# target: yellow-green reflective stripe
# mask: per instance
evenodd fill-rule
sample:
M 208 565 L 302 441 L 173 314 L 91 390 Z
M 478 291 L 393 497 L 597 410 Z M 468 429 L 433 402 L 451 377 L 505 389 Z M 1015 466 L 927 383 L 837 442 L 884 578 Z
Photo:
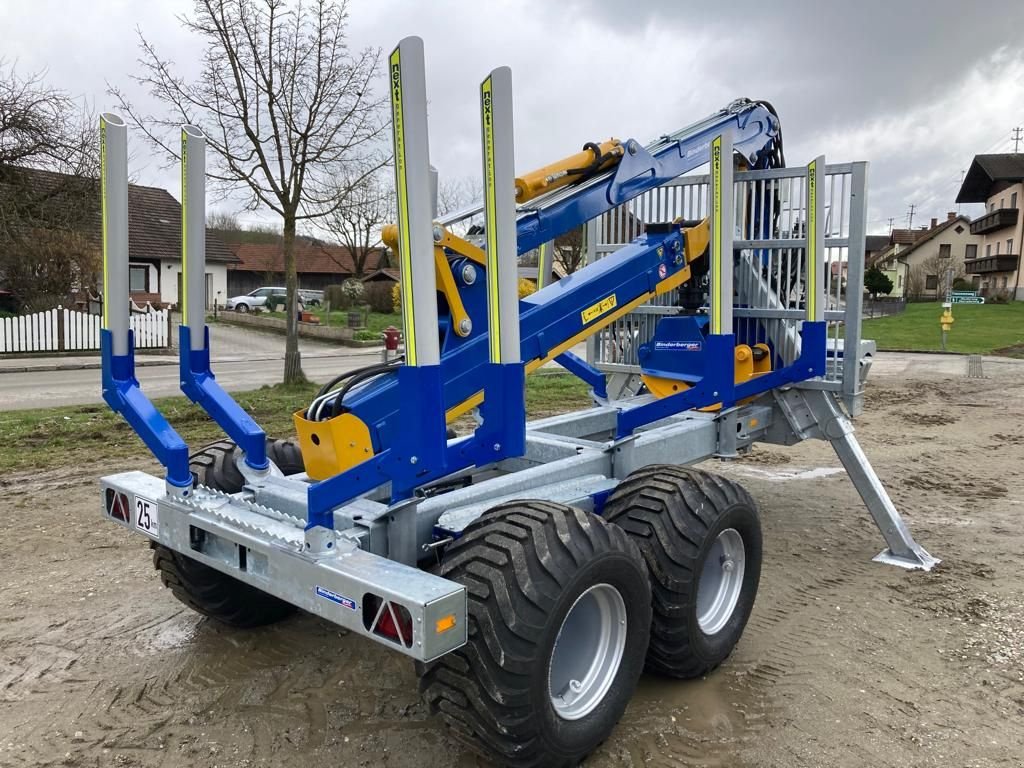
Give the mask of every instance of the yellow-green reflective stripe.
M 487 266 L 489 321 L 489 346 L 491 363 L 498 363 L 501 359 L 501 339 L 498 272 L 496 188 L 494 157 L 492 79 L 488 77 L 481 85 L 482 110 L 484 125 L 485 199 L 487 210 L 486 254 Z
M 108 288 L 109 282 L 107 216 L 107 182 L 106 167 L 107 163 L 106 126 L 105 120 L 101 116 L 100 121 L 101 203 L 101 230 L 103 269 L 103 325 L 104 329 L 109 329 L 109 292 Z
M 711 148 L 712 182 L 712 253 L 711 251 L 713 288 L 714 293 L 712 303 L 711 332 L 715 334 L 721 333 L 722 327 L 722 306 L 723 302 L 722 285 L 722 173 L 722 139 L 720 135 L 712 141 Z
M 548 243 L 544 243 L 540 246 L 538 262 L 538 271 L 537 282 L 538 290 L 544 288 L 546 284 L 545 273 L 547 270 L 545 265 L 548 246 Z
M 404 138 L 404 126 L 402 110 L 402 93 L 400 51 L 397 47 L 392 53 L 389 60 L 393 132 L 395 151 L 395 168 L 396 182 L 399 204 L 399 253 L 401 273 L 400 288 L 402 301 L 403 319 L 406 343 L 405 362 L 409 365 L 417 365 L 417 350 L 416 346 L 411 249 L 409 230 L 407 186 L 407 171 Z
M 817 271 L 817 249 L 818 245 L 816 241 L 816 161 L 812 161 L 808 166 L 808 172 L 807 251 L 807 318 L 813 321 L 816 313 Z
M 188 154 L 187 135 L 183 128 L 181 139 L 181 221 L 182 227 L 181 231 L 182 245 L 182 295 L 181 299 L 182 323 L 185 327 L 189 325 L 188 308 L 188 268 L 187 245 L 187 158 Z

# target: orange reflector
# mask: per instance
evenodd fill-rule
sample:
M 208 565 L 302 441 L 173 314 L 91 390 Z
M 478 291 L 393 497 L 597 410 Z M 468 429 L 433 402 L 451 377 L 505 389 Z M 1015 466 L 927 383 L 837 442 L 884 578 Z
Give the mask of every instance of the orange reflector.
M 436 634 L 441 634 L 455 627 L 456 623 L 456 618 L 455 614 L 450 614 L 437 620 L 435 626 Z

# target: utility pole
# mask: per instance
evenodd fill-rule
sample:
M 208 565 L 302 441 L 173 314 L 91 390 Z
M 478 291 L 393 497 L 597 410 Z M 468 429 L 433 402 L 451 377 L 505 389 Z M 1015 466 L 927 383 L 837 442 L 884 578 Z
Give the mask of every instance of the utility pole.
M 892 235 L 894 221 L 894 217 L 889 217 L 888 220 L 889 234 Z
M 1024 132 L 1024 128 L 1018 126 L 1013 129 L 1012 136 L 1012 140 L 1014 143 L 1014 153 L 1019 153 L 1019 145 L 1022 140 L 1024 140 L 1024 136 L 1022 136 L 1022 132 Z
M 963 184 L 966 174 L 966 170 L 962 169 L 959 182 L 959 187 L 962 188 Z M 957 202 L 957 214 L 959 215 L 961 212 L 961 203 Z
M 916 205 L 914 204 L 910 204 L 908 215 L 908 224 L 907 228 L 912 230 L 913 226 L 913 219 L 915 211 Z

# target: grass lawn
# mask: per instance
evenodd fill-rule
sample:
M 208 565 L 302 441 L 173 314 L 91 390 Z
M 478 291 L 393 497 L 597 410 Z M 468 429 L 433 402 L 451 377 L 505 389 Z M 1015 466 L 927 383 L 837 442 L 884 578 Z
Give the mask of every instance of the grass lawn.
M 137 458 L 147 454 L 144 446 L 127 424 L 104 405 L 89 405 L 6 412 L 0 413 L 0 475 L 13 471 L 41 470 L 58 466 L 75 466 L 100 460 Z M 270 435 L 277 437 L 294 436 L 291 414 L 308 404 L 320 385 L 309 384 L 294 387 L 274 386 L 233 395 L 236 399 Z M 527 378 L 527 410 L 533 416 L 548 415 L 591 405 L 587 386 L 572 375 L 539 373 Z M 182 396 L 157 399 L 155 403 L 193 449 L 223 437 L 218 427 L 196 406 Z
M 1013 302 L 1008 304 L 992 304 L 978 305 L 954 304 L 952 311 L 955 321 L 947 337 L 947 351 L 963 353 L 988 354 L 1011 347 L 1024 345 L 1024 302 Z M 865 320 L 862 331 L 864 338 L 874 339 L 882 350 L 941 351 L 941 330 L 939 319 L 942 313 L 941 302 L 909 303 L 901 315 Z M 1024 353 L 1024 348 L 1017 355 Z
M 389 326 L 394 326 L 401 329 L 402 325 L 402 317 L 400 313 L 382 313 L 370 312 L 366 317 L 366 330 L 378 334 Z M 328 324 L 335 327 L 343 327 L 348 325 L 348 310 L 332 310 L 329 317 L 322 306 L 307 309 L 307 311 L 317 316 L 322 324 Z M 281 319 L 285 319 L 285 313 L 279 312 L 269 312 L 262 315 Z

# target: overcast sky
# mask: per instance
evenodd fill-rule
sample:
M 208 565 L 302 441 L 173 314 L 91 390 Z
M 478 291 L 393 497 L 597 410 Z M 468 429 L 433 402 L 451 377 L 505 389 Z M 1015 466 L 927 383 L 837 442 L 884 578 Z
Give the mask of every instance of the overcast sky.
M 821 152 L 831 161 L 869 160 L 869 231 L 887 233 L 889 216 L 902 226 L 910 203 L 916 204 L 915 226 L 953 209 L 960 178 L 975 153 L 1012 151 L 1011 128 L 1024 124 L 1024 1 L 971 3 L 930 0 L 762 2 L 701 3 L 666 0 L 582 0 L 490 2 L 479 0 L 351 0 L 349 33 L 352 47 L 377 46 L 389 51 L 403 35 L 415 34 L 425 38 L 432 161 L 444 176 L 480 176 L 477 86 L 491 68 L 505 64 L 512 66 L 515 92 L 517 169 L 526 170 L 577 150 L 584 142 L 614 136 L 645 141 L 691 122 L 741 96 L 772 101 L 781 115 L 789 165 L 802 164 Z M 16 61 L 20 73 L 46 70 L 49 83 L 90 101 L 100 112 L 114 107 L 105 83 L 115 84 L 145 105 L 145 97 L 128 77 L 138 66 L 136 27 L 188 72 L 198 52 L 197 42 L 180 29 L 175 16 L 192 8 L 189 0 L 0 1 L 1 55 Z M 177 177 L 136 143 L 132 172 L 138 182 L 166 187 L 177 196 Z

